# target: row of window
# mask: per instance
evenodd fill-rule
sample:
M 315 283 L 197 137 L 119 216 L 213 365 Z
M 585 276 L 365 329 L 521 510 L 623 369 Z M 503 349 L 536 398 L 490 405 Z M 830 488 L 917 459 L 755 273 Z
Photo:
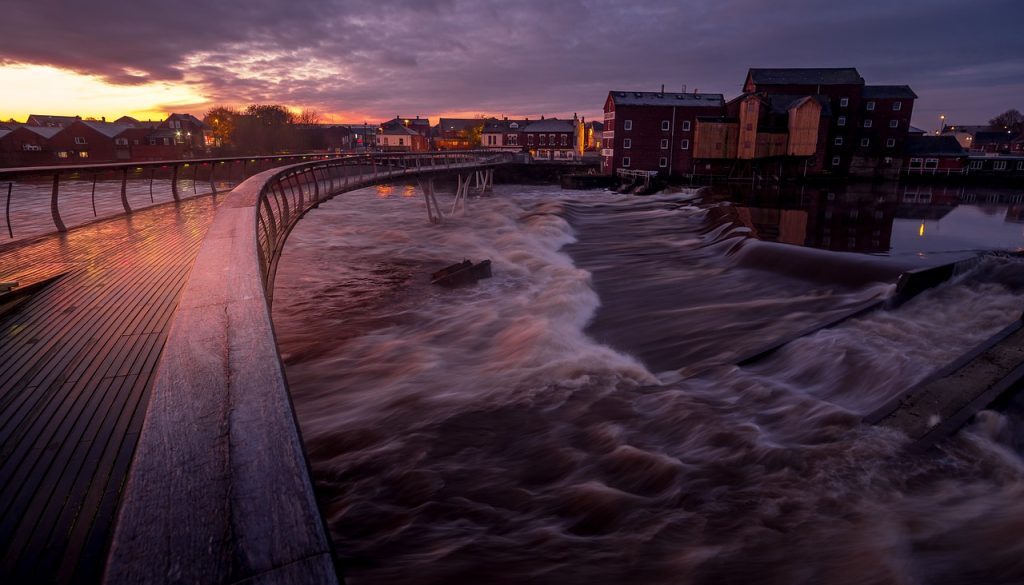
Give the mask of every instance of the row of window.
M 556 138 L 557 134 L 540 134 L 538 139 L 541 146 L 548 145 L 555 146 L 557 142 Z M 534 146 L 534 134 L 527 134 L 527 146 Z M 568 134 L 561 134 L 561 146 L 568 146 Z
M 837 119 L 837 126 L 844 127 L 847 123 L 847 117 L 843 116 L 839 116 Z M 899 128 L 901 122 L 897 119 L 891 119 L 889 122 L 889 128 Z M 865 119 L 863 123 L 863 128 L 873 128 L 873 121 L 869 119 Z
M 993 170 L 1007 170 L 1008 166 L 1007 161 L 993 161 Z M 970 162 L 969 168 L 973 170 L 981 170 L 984 165 L 984 161 L 980 160 L 975 160 Z M 1020 171 L 1024 171 L 1024 161 L 1017 162 L 1016 170 Z
M 77 153 L 73 152 L 69 153 L 68 151 L 59 151 L 56 153 L 58 158 L 63 159 L 68 159 L 71 154 L 77 154 L 78 157 L 84 159 L 89 158 L 89 154 L 88 151 L 78 151 Z
M 874 111 L 876 108 L 876 101 L 868 101 L 865 106 L 867 111 Z M 902 101 L 897 101 L 892 104 L 892 111 L 901 111 L 902 107 Z M 849 98 L 844 97 L 840 99 L 840 107 L 844 107 L 844 108 L 849 106 Z
M 891 148 L 895 147 L 896 143 L 896 138 L 888 138 L 886 141 L 886 147 Z M 842 146 L 844 143 L 844 136 L 837 136 L 834 140 L 834 145 L 838 146 Z M 860 141 L 860 147 L 866 147 L 870 146 L 870 138 L 862 138 Z
M 689 139 L 683 139 L 680 143 L 680 150 L 688 150 L 690 142 Z M 663 150 L 667 150 L 669 147 L 669 139 L 660 139 L 660 148 Z M 632 142 L 630 138 L 624 138 L 623 141 L 623 149 L 631 149 L 631 144 Z
M 681 131 L 685 132 L 689 132 L 692 127 L 690 120 L 683 120 L 681 123 Z M 671 130 L 671 123 L 668 119 L 661 122 L 661 130 L 666 132 Z M 632 120 L 626 119 L 628 120 L 624 120 L 624 131 L 631 131 L 633 127 Z

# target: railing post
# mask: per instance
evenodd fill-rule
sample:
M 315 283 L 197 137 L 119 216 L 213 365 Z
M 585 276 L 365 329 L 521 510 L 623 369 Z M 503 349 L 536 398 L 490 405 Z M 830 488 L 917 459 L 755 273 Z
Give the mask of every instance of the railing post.
M 212 194 L 216 195 L 217 193 L 214 176 L 215 176 L 216 162 L 210 162 L 210 168 L 209 183 Z
M 155 202 L 153 191 L 153 185 L 155 177 L 156 167 L 152 167 L 151 172 L 149 186 L 149 193 L 151 198 L 151 202 Z
M 127 197 L 127 188 L 128 168 L 124 167 L 122 170 L 121 195 L 121 201 L 126 213 L 132 213 L 132 210 L 129 204 Z
M 198 168 L 198 164 L 193 163 L 194 172 L 193 173 L 193 192 L 195 196 L 197 193 L 197 188 Z
M 51 199 L 51 215 L 56 228 L 58 232 L 66 232 L 67 228 L 62 221 L 59 211 L 58 205 L 59 187 L 59 180 L 60 174 L 59 171 L 54 174 L 53 179 Z
M 178 192 L 177 181 L 178 170 L 178 166 L 179 165 L 175 164 L 171 166 L 173 167 L 172 174 L 171 185 L 172 191 L 172 195 L 175 202 L 180 201 L 180 197 Z
M 10 205 L 13 183 L 9 181 L 8 185 L 5 212 L 6 223 L 10 238 L 13 238 L 13 230 L 10 221 Z
M 93 179 L 91 193 L 91 203 L 93 212 L 95 218 L 97 215 L 95 200 L 95 194 L 96 186 L 98 175 L 98 173 L 95 173 Z

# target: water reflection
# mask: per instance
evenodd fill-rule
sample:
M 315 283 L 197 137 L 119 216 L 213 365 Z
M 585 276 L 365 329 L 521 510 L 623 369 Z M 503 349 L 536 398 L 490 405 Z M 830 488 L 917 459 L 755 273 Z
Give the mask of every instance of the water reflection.
M 774 186 L 753 188 L 748 185 L 715 186 L 705 197 L 705 203 L 723 203 L 712 211 L 750 229 L 754 236 L 763 240 L 838 251 L 897 255 L 998 249 L 1024 249 L 1024 231 L 1017 224 L 1024 223 L 1024 191 L 1004 188 L 906 184 L 864 184 L 824 186 Z

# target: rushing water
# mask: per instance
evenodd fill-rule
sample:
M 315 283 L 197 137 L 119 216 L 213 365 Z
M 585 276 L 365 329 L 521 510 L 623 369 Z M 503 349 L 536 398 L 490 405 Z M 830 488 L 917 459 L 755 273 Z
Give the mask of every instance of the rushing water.
M 900 433 L 860 424 L 860 417 L 1020 316 L 1024 262 L 1008 255 L 989 255 L 951 281 L 892 310 L 877 310 L 805 336 L 747 367 L 735 367 L 736 359 L 892 294 L 896 273 L 963 255 L 964 250 L 1016 247 L 1002 242 L 935 242 L 929 229 L 897 246 L 900 219 L 920 223 L 918 210 L 890 209 L 872 193 L 852 219 L 873 218 L 864 231 L 828 221 L 858 194 L 814 194 L 810 205 L 758 204 L 742 194 L 682 193 L 645 198 L 543 187 L 498 186 L 493 196 L 471 200 L 468 215 L 430 226 L 420 194 L 409 185 L 349 192 L 309 214 L 292 234 L 276 275 L 274 322 L 298 416 L 339 559 L 350 583 L 1020 583 L 1024 571 L 1024 467 L 1014 449 L 1020 439 L 1018 416 L 986 411 L 970 429 L 931 453 L 912 455 Z M 473 287 L 445 290 L 429 285 L 429 273 L 462 258 L 493 260 L 494 277 Z M 791 244 L 850 250 L 863 240 L 887 255 L 836 253 Z

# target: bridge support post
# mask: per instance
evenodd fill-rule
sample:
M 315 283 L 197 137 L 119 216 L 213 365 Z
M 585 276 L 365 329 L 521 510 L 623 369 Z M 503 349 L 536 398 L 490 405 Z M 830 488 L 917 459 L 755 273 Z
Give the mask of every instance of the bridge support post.
M 173 167 L 171 182 L 172 195 L 175 202 L 180 201 L 180 196 L 178 190 L 177 180 L 178 174 L 178 166 L 176 163 Z
M 429 178 L 424 181 L 419 181 L 420 188 L 424 195 L 428 214 L 428 221 L 433 224 L 442 223 L 443 219 L 443 215 L 435 196 L 433 178 Z
M 126 166 L 122 171 L 122 178 L 120 196 L 121 194 L 121 201 L 125 212 L 129 214 L 133 212 L 129 204 L 127 196 L 127 189 L 128 169 Z
M 51 215 L 56 228 L 58 232 L 66 232 L 67 228 L 62 221 L 59 211 L 58 205 L 59 187 L 59 181 L 60 175 L 58 171 L 53 177 L 51 200 Z

